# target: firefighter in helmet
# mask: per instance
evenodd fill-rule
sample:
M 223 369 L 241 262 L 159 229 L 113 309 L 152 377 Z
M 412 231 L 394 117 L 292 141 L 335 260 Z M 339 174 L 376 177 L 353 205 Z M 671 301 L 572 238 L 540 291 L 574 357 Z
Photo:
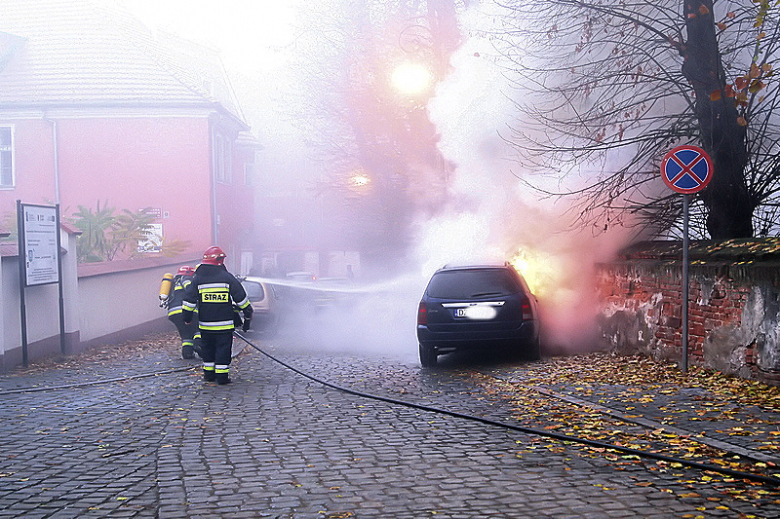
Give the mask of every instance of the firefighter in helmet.
M 242 330 L 247 331 L 250 327 L 250 322 L 253 310 L 243 286 L 224 266 L 225 253 L 218 246 L 212 246 L 205 251 L 201 262 L 196 269 L 191 283 L 186 290 L 182 305 L 184 322 L 188 323 L 192 320 L 194 311 L 198 310 L 198 324 L 201 334 L 201 356 L 203 360 L 203 376 L 205 381 L 215 381 L 221 385 L 230 383 L 229 366 L 231 359 L 233 331 L 236 326 L 234 304 L 243 314 Z
M 181 339 L 182 349 L 182 358 L 186 359 L 190 359 L 194 358 L 196 333 L 199 339 L 199 334 L 197 329 L 184 323 L 182 308 L 182 302 L 186 289 L 191 282 L 195 269 L 190 266 L 184 265 L 179 268 L 176 274 L 173 278 L 170 294 L 165 303 L 168 310 L 168 318 L 176 327 Z

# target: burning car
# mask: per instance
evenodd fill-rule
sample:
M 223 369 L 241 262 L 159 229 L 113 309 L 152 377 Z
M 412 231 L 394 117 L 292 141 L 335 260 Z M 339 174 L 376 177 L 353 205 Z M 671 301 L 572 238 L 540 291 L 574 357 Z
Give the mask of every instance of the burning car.
M 522 275 L 509 263 L 495 265 L 479 265 L 445 266 L 433 274 L 424 292 L 418 307 L 416 332 L 419 345 L 419 359 L 423 367 L 435 366 L 439 355 L 467 348 L 500 348 L 518 353 L 528 360 L 538 360 L 540 356 L 538 302 Z

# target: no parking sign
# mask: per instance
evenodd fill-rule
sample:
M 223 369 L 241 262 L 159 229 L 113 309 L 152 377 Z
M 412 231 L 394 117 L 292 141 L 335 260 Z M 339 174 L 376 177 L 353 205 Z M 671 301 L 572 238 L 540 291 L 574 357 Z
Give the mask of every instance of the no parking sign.
M 695 193 L 705 188 L 712 178 L 713 170 L 713 164 L 709 155 L 702 149 L 695 146 L 686 145 L 676 147 L 667 153 L 662 161 L 661 168 L 662 178 L 667 186 L 678 193 L 685 194 Z

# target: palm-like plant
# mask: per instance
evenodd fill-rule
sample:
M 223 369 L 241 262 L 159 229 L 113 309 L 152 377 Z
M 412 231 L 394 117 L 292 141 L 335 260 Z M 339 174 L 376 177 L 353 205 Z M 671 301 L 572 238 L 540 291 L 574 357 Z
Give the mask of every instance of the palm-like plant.
M 71 221 L 83 233 L 78 237 L 77 250 L 78 262 L 92 262 L 105 261 L 108 244 L 106 232 L 115 224 L 114 208 L 109 207 L 107 200 L 101 209 L 99 200 L 95 211 L 82 205 L 78 205 L 78 211 L 73 214 Z
M 134 252 L 139 241 L 145 240 L 156 218 L 147 208 L 134 212 L 124 209 L 122 214 L 116 216 L 111 227 L 110 236 L 107 242 L 106 259 L 110 261 L 114 259 L 119 252 L 124 252 L 130 246 Z

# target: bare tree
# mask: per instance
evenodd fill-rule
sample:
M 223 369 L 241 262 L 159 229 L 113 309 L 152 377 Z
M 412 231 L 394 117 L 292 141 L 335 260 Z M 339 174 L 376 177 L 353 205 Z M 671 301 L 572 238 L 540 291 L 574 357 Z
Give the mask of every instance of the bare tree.
M 660 183 L 660 158 L 676 144 L 696 144 L 707 150 L 714 162 L 714 176 L 708 187 L 693 198 L 692 229 L 716 239 L 736 238 L 776 232 L 779 179 L 778 146 L 777 85 L 771 81 L 780 41 L 776 14 L 767 1 L 709 0 L 547 0 L 527 2 L 512 1 L 504 5 L 503 25 L 491 35 L 511 63 L 520 119 L 507 138 L 518 150 L 520 162 L 527 170 L 542 169 L 562 175 L 583 171 L 591 181 L 575 188 L 555 190 L 532 180 L 531 184 L 551 194 L 580 196 L 580 221 L 602 229 L 617 224 L 635 224 L 659 233 L 672 232 L 680 222 L 681 198 Z
M 438 137 L 424 107 L 433 90 L 414 95 L 400 93 L 390 84 L 393 68 L 404 61 L 426 65 L 434 76 L 434 81 L 442 79 L 448 73 L 448 58 L 459 42 L 455 0 L 406 0 L 358 2 L 332 0 L 307 4 L 301 23 L 301 36 L 296 43 L 301 61 L 297 68 L 303 103 L 296 115 L 322 167 L 322 174 L 311 186 L 334 210 L 331 215 L 342 220 L 342 231 L 361 243 L 365 252 L 378 254 L 403 250 L 409 235 L 408 227 L 417 210 L 433 210 L 440 201 L 436 196 L 420 197 L 418 193 L 427 189 L 443 196 L 448 166 L 436 147 Z

